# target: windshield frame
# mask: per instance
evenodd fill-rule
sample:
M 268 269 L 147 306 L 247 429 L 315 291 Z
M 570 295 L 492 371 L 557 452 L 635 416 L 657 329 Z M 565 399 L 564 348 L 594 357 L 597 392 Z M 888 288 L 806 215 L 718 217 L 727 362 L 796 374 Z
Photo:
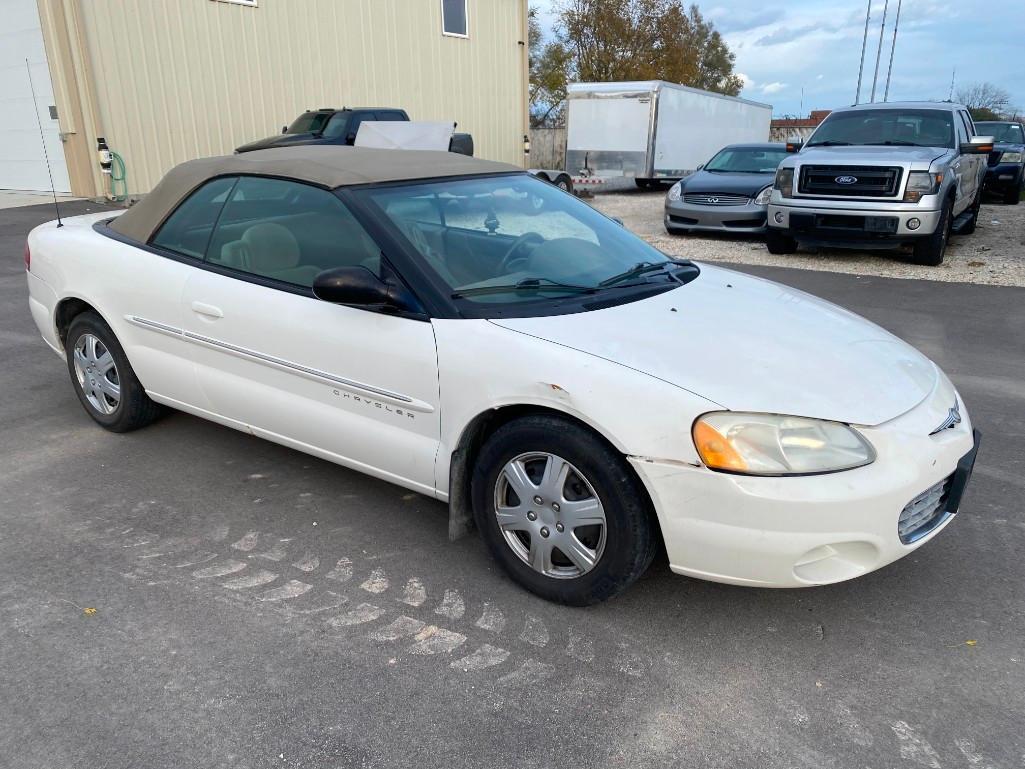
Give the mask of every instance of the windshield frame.
M 286 128 L 285 135 L 296 135 L 311 134 L 316 135 L 321 133 L 336 112 L 327 112 L 319 111 L 313 111 L 305 112 L 296 117 Z M 322 121 L 316 130 L 292 131 L 293 127 L 303 118 L 307 118 L 310 122 L 311 128 L 317 125 L 316 120 L 322 117 Z
M 524 170 L 482 174 L 472 174 L 360 184 L 338 188 L 334 191 L 353 211 L 407 285 L 421 301 L 431 317 L 450 319 L 486 319 L 554 316 L 584 312 L 633 302 L 678 288 L 696 278 L 701 267 L 692 264 L 685 279 L 660 282 L 630 282 L 620 285 L 602 287 L 600 291 L 550 297 L 542 295 L 512 302 L 477 302 L 453 295 L 454 291 L 439 274 L 425 264 L 424 258 L 395 223 L 374 200 L 371 193 L 384 189 L 512 177 L 528 178 L 542 184 L 547 184 Z M 594 208 L 596 214 L 604 217 L 618 227 L 623 225 Z M 663 254 L 669 263 L 674 258 Z
M 951 134 L 950 143 L 946 144 L 894 143 L 889 145 L 884 142 L 848 142 L 844 139 L 826 139 L 825 142 L 836 141 L 841 141 L 845 144 L 833 146 L 848 146 L 861 147 L 868 146 L 896 148 L 906 147 L 911 148 L 934 148 L 957 149 L 957 119 L 954 112 L 941 106 L 933 107 L 919 107 L 907 108 L 880 106 L 871 108 L 843 110 L 834 111 L 819 125 L 805 143 L 803 147 L 830 146 L 815 140 L 828 125 L 851 118 L 886 112 L 913 116 L 917 113 L 935 112 L 947 116 L 950 124 Z

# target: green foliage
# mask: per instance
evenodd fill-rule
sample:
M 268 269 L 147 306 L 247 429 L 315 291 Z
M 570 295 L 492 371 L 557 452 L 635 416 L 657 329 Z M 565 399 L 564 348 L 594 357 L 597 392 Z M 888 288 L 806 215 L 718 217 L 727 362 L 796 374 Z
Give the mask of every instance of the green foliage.
M 572 70 L 572 54 L 565 44 L 558 38 L 545 42 L 535 9 L 531 7 L 528 17 L 529 75 L 529 109 L 531 126 L 538 127 L 556 125 L 562 122 L 565 105 L 567 84 Z

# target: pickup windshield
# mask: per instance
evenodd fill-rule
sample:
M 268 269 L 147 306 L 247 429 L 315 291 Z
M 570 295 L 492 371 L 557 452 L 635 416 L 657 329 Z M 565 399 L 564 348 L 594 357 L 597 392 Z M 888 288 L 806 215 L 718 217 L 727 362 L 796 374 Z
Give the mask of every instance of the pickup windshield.
M 766 174 L 775 172 L 778 165 L 787 155 L 785 148 L 728 147 L 722 150 L 711 159 L 705 166 L 704 170 L 713 172 Z
M 938 109 L 868 109 L 833 113 L 818 127 L 806 146 L 879 145 L 938 147 L 954 147 L 955 132 L 952 112 Z
M 995 143 L 1025 144 L 1025 136 L 1021 125 L 1017 123 L 981 122 L 976 122 L 976 127 L 978 135 L 985 136 L 993 136 Z
M 291 125 L 289 125 L 285 133 L 290 134 L 320 133 L 332 115 L 330 112 L 306 112 L 295 119 Z

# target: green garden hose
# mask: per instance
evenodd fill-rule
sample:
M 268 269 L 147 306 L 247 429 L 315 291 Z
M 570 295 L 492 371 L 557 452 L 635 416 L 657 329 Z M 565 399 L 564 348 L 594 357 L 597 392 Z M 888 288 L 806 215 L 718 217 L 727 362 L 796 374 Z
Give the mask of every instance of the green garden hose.
M 123 202 L 127 199 L 128 193 L 126 167 L 124 160 L 118 153 L 111 151 L 111 197 L 118 202 Z

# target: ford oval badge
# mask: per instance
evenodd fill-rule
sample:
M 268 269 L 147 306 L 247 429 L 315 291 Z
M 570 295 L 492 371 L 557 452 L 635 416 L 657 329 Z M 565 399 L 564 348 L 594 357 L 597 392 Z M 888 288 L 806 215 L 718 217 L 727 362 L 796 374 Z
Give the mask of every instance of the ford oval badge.
M 858 180 L 856 176 L 845 175 L 836 177 L 834 181 L 838 184 L 843 185 L 851 185 L 857 183 Z

